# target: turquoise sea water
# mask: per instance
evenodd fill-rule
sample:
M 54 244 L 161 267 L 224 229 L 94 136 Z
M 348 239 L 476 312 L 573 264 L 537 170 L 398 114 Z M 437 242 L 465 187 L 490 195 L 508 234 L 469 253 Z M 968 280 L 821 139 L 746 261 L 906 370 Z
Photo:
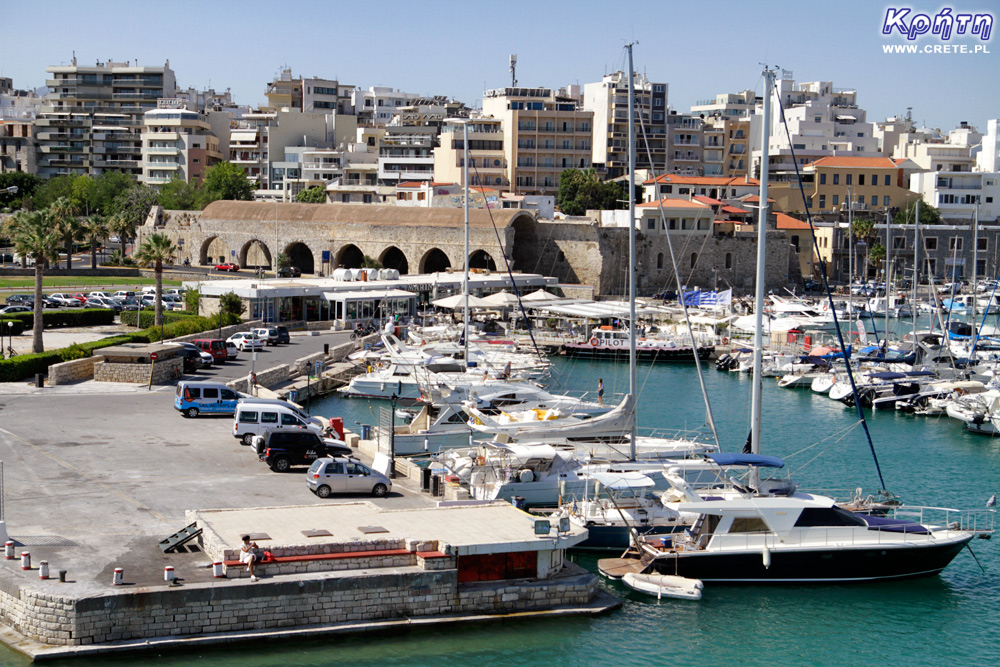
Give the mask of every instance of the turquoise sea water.
M 707 585 L 701 602 L 657 601 L 631 594 L 618 584 L 601 583 L 625 602 L 622 608 L 601 617 L 516 621 L 351 637 L 333 637 L 317 641 L 222 648 L 154 657 L 158 665 L 200 665 L 252 667 L 260 665 L 470 665 L 485 666 L 684 665 L 900 665 L 1000 665 L 1000 570 L 997 541 L 974 540 L 972 546 L 986 571 L 984 575 L 966 550 L 940 576 L 892 583 L 802 586 Z M 905 416 L 892 411 L 868 416 L 887 487 L 911 503 L 965 508 L 982 507 L 991 493 L 1000 490 L 1000 440 L 966 434 L 953 419 Z M 773 379 L 765 379 L 763 452 L 785 457 L 796 479 L 806 488 L 878 488 L 878 480 L 869 450 L 854 411 L 807 390 L 780 390 Z M 640 427 L 695 428 L 704 422 L 704 408 L 693 366 L 645 364 L 638 367 Z M 706 379 L 724 450 L 740 450 L 748 432 L 750 377 L 717 371 L 709 365 Z M 594 390 L 601 376 L 608 393 L 627 391 L 627 367 L 611 363 L 559 359 L 550 386 L 555 390 Z M 312 403 L 313 412 L 372 423 L 367 401 L 330 398 Z M 150 657 L 106 657 L 83 664 L 141 664 Z M 21 657 L 9 652 L 0 654 L 1 664 L 23 664 Z M 579 557 L 578 562 L 596 571 L 596 558 Z

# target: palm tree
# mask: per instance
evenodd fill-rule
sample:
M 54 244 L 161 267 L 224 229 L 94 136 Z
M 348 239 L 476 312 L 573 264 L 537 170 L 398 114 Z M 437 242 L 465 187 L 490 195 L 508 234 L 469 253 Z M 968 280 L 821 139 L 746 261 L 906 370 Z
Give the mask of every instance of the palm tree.
M 97 248 L 99 243 L 108 236 L 108 225 L 106 219 L 99 215 L 95 214 L 86 218 L 82 224 L 82 238 L 90 243 L 91 247 L 92 269 L 97 269 Z
M 124 215 L 120 213 L 116 213 L 107 218 L 108 231 L 113 234 L 118 235 L 120 248 L 119 253 L 120 260 L 118 265 L 123 265 L 125 257 L 125 236 L 130 226 Z
M 40 353 L 44 351 L 43 336 L 43 304 L 42 289 L 45 260 L 51 258 L 57 261 L 60 239 L 59 235 L 52 227 L 49 217 L 40 212 L 19 211 L 13 215 L 6 225 L 6 234 L 14 244 L 16 251 L 24 257 L 33 257 L 35 268 L 33 343 L 33 353 Z
M 161 326 L 163 318 L 162 309 L 162 282 L 163 262 L 172 259 L 179 250 L 165 234 L 157 233 L 149 236 L 135 252 L 134 257 L 138 265 L 154 264 L 156 284 L 154 326 Z
M 80 226 L 77 218 L 78 212 L 76 205 L 66 197 L 59 197 L 48 207 L 47 212 L 52 224 L 64 241 L 67 257 L 66 269 L 71 269 L 73 246 L 73 242 L 80 234 Z

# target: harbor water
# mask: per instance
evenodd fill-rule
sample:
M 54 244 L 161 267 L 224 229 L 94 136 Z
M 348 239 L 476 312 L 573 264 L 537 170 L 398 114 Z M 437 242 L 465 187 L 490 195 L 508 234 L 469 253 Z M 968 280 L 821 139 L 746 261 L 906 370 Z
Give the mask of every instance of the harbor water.
M 995 665 L 1000 663 L 1000 566 L 996 541 L 974 540 L 971 545 L 985 573 L 966 549 L 941 575 L 913 580 L 868 584 L 759 586 L 706 584 L 702 601 L 655 601 L 603 580 L 602 585 L 624 601 L 623 607 L 604 616 L 446 626 L 380 635 L 336 636 L 318 640 L 221 647 L 154 657 L 158 665 L 210 665 L 214 667 L 280 665 L 424 666 L 428 665 L 525 666 L 644 665 L 908 665 Z M 916 417 L 889 411 L 867 416 L 886 487 L 910 504 L 979 509 L 1000 486 L 1000 440 L 964 433 L 958 422 L 942 417 Z M 779 389 L 774 379 L 765 378 L 762 453 L 784 457 L 795 479 L 806 489 L 875 490 L 880 487 L 876 467 L 855 410 L 809 391 Z M 639 429 L 696 429 L 705 423 L 705 410 L 694 365 L 642 364 L 638 365 Z M 719 372 L 709 364 L 705 376 L 723 450 L 740 451 L 749 433 L 750 376 Z M 602 377 L 607 396 L 629 390 L 626 364 L 557 358 L 549 390 L 594 393 Z M 377 422 L 378 407 L 387 403 L 329 397 L 311 403 L 312 414 L 343 417 L 346 426 Z M 106 656 L 73 664 L 135 665 L 149 661 L 149 657 Z M 19 655 L 6 649 L 1 664 L 26 664 Z M 577 556 L 578 563 L 596 572 L 596 557 Z

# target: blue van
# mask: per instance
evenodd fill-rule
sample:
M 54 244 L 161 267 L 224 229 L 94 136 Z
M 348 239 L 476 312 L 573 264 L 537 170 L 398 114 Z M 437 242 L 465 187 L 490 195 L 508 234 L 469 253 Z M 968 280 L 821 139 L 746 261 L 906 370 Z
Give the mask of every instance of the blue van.
M 201 414 L 234 414 L 239 400 L 248 396 L 217 382 L 191 381 L 180 381 L 177 386 L 174 407 L 186 417 L 195 417 Z

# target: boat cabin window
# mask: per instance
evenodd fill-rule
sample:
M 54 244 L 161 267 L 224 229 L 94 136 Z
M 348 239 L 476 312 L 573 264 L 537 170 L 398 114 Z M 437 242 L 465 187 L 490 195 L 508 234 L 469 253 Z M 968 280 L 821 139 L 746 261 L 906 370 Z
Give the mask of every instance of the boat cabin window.
M 829 508 L 808 508 L 804 509 L 795 523 L 795 527 L 847 526 L 863 526 L 867 525 L 862 519 L 853 513 L 838 507 Z
M 448 417 L 445 423 L 466 423 L 469 417 L 466 413 L 462 412 L 458 412 Z
M 518 398 L 516 394 L 501 395 L 493 399 L 492 403 L 496 407 L 520 404 L 524 402 L 522 399 Z
M 766 523 L 760 517 L 752 517 L 748 518 L 734 518 L 728 533 L 751 533 L 770 532 Z

